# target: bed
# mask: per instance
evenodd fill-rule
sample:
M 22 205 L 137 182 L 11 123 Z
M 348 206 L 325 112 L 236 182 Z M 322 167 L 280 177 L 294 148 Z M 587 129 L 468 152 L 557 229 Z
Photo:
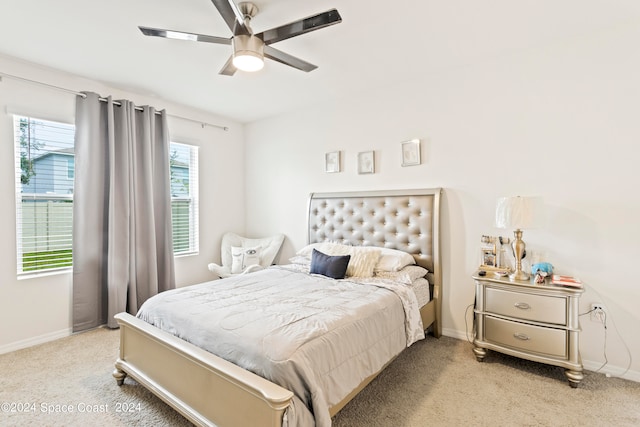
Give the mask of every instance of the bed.
M 174 332 L 167 332 L 141 319 L 122 312 L 116 316 L 120 327 L 120 353 L 115 365 L 114 377 L 121 386 L 126 376 L 130 376 L 166 402 L 196 425 L 241 426 L 249 425 L 270 426 L 294 425 L 292 413 L 300 396 L 285 388 L 181 338 Z M 441 189 L 435 189 L 326 193 L 313 193 L 308 199 L 308 246 L 320 245 L 324 242 L 335 242 L 357 247 L 375 247 L 396 249 L 411 254 L 417 265 L 426 268 L 429 291 L 428 302 L 418 310 L 422 328 L 439 337 L 441 333 L 441 303 L 442 286 L 440 256 L 439 218 Z M 332 401 L 326 410 L 329 417 L 335 414 L 345 405 L 394 359 L 393 355 L 374 371 L 349 387 L 349 391 L 338 401 Z M 295 275 L 291 269 L 275 266 L 272 271 L 283 276 Z M 227 282 L 218 281 L 220 292 L 239 288 L 236 283 L 225 288 Z M 251 280 L 257 280 L 262 276 L 251 272 Z M 192 289 L 175 292 L 188 294 Z M 246 277 L 232 280 L 250 280 Z M 326 416 L 322 424 L 327 425 Z

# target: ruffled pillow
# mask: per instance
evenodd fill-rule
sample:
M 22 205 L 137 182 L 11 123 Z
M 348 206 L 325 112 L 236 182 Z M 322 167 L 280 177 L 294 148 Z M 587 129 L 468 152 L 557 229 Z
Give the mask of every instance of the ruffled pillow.
M 379 261 L 381 252 L 378 248 L 362 247 L 351 247 L 349 252 L 351 259 L 347 268 L 346 275 L 352 277 L 374 277 L 374 269 Z

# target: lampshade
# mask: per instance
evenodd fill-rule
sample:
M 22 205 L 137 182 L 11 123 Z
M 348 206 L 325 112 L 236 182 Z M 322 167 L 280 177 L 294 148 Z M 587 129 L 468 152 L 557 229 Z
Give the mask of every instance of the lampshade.
M 260 39 L 258 37 L 245 35 L 238 35 L 233 38 L 234 55 L 233 53 L 233 65 L 238 69 L 244 71 L 253 72 L 262 69 L 264 65 L 264 42 Z
M 540 199 L 536 197 L 526 197 L 517 196 L 513 197 L 507 197 L 499 198 L 496 203 L 495 224 L 496 228 L 519 229 L 524 229 L 531 228 L 536 226 L 540 217 L 539 213 L 540 209 Z

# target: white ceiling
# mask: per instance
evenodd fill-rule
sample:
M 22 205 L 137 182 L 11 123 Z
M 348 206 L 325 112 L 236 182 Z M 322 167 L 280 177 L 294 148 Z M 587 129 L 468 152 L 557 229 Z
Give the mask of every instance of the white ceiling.
M 336 7 L 344 19 L 342 23 L 278 43 L 274 47 L 317 65 L 319 69 L 305 73 L 269 60 L 262 71 L 253 74 L 239 72 L 233 77 L 217 75 L 231 53 L 230 46 L 146 37 L 137 29 L 139 25 L 227 37 L 231 33 L 210 0 L 0 0 L 0 53 L 93 79 L 114 87 L 176 102 L 244 122 L 250 122 L 316 103 L 337 102 L 340 98 L 399 81 L 419 81 L 428 73 L 435 73 L 527 49 L 540 47 L 624 25 L 637 25 L 640 21 L 640 2 L 636 0 L 426 0 L 366 1 L 344 0 L 255 0 L 260 12 L 252 21 L 253 31 L 259 32 Z

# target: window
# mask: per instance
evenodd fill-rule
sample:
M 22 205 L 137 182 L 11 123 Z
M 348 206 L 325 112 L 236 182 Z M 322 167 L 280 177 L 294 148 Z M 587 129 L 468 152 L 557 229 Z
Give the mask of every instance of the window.
M 198 152 L 196 146 L 172 142 L 170 146 L 170 166 L 173 237 L 174 254 L 181 255 L 198 252 L 199 248 L 198 235 Z
M 75 167 L 75 162 L 73 157 L 71 157 L 67 159 L 67 177 L 70 179 L 74 179 Z
M 74 141 L 75 129 L 74 125 L 15 115 L 14 121 L 15 157 L 17 256 L 17 274 L 68 269 L 72 266 L 72 222 L 75 167 L 74 156 Z M 174 254 L 186 254 L 198 252 L 198 147 L 171 142 L 170 149 L 171 194 Z
M 14 116 L 16 196 L 17 270 L 19 274 L 39 271 L 69 268 L 72 264 L 72 220 L 73 202 L 74 136 L 75 130 L 73 125 L 20 116 Z

